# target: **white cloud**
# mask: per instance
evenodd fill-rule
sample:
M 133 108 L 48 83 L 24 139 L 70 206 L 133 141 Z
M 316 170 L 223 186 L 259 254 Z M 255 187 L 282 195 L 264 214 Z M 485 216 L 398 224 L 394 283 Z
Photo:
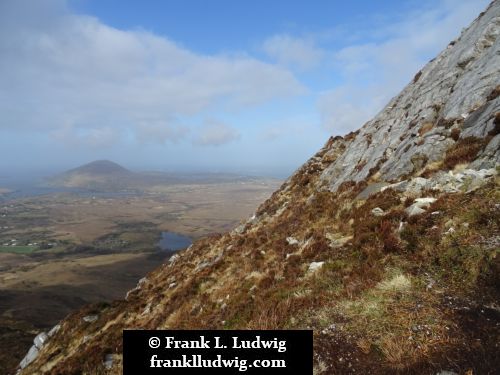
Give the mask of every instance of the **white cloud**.
M 284 34 L 275 35 L 265 40 L 262 47 L 267 54 L 281 64 L 295 66 L 301 69 L 307 69 L 316 66 L 321 60 L 324 54 L 322 50 L 316 46 L 313 39 L 309 38 L 299 38 Z
M 139 122 L 136 135 L 138 140 L 142 143 L 158 143 L 163 144 L 169 141 L 174 143 L 183 139 L 189 131 L 188 127 L 176 123 L 172 120 L 168 121 L 154 120 Z
M 287 116 L 282 117 L 273 121 L 262 124 L 261 130 L 258 134 L 258 141 L 272 142 L 286 138 L 290 139 L 303 140 L 307 134 L 315 131 L 315 126 L 312 124 L 317 124 L 317 118 L 298 113 L 293 114 L 287 114 Z
M 236 140 L 240 138 L 240 135 L 238 131 L 228 125 L 216 120 L 206 120 L 200 132 L 194 141 L 197 144 L 204 146 L 218 146 L 229 143 Z
M 202 114 L 205 110 L 221 105 L 231 109 L 262 104 L 278 97 L 300 94 L 304 89 L 291 72 L 281 67 L 263 62 L 249 56 L 199 55 L 166 38 L 142 30 L 126 31 L 107 26 L 94 17 L 72 14 L 61 0 L 39 0 L 35 2 L 24 0 L 9 0 L 0 2 L 0 113 L 0 128 L 15 131 L 23 128 L 65 134 L 66 138 L 73 135 L 85 140 L 78 132 L 68 130 L 65 124 L 71 123 L 73 129 L 87 129 L 89 134 L 104 124 L 115 132 L 134 132 L 138 140 L 147 141 L 157 138 L 161 141 L 181 139 L 183 131 L 181 127 L 168 124 L 160 125 L 157 120 Z M 96 137 L 88 135 L 89 141 Z
M 323 127 L 336 134 L 342 134 L 357 129 L 373 116 L 396 94 L 409 82 L 414 75 L 427 61 L 438 53 L 454 38 L 458 36 L 463 25 L 468 25 L 479 12 L 487 5 L 487 1 L 448 1 L 434 2 L 432 9 L 425 9 L 408 14 L 399 21 L 391 23 L 380 29 L 371 32 L 379 41 L 349 45 L 333 54 L 334 65 L 338 73 L 342 75 L 344 83 L 322 94 L 318 102 Z
M 115 129 L 106 126 L 97 128 L 77 128 L 69 124 L 66 124 L 52 131 L 50 135 L 62 144 L 70 148 L 74 148 L 89 147 L 93 149 L 107 148 L 115 144 L 120 137 L 120 133 Z

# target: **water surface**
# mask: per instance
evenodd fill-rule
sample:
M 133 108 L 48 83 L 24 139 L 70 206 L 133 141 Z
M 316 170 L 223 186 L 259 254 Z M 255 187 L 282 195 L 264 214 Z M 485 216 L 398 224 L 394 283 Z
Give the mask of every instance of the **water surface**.
M 181 250 L 186 248 L 192 244 L 192 240 L 188 237 L 174 232 L 161 232 L 161 238 L 158 245 L 162 250 L 169 251 L 176 251 Z

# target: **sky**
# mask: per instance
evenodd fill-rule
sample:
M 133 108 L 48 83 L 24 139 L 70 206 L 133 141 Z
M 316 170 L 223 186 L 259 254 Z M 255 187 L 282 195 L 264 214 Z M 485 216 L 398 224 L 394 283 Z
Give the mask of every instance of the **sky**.
M 407 84 L 418 70 L 454 39 L 488 4 L 488 0 L 328 1 L 141 0 L 0 0 L 0 171 L 62 170 L 99 159 L 109 159 L 136 170 L 228 172 L 285 177 L 318 151 L 331 135 L 342 135 L 361 127 Z

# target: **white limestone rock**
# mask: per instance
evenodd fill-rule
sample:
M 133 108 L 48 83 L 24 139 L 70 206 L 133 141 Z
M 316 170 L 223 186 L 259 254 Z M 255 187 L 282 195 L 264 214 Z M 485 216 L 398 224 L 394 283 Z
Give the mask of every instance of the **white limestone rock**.
M 48 332 L 48 336 L 51 337 L 55 335 L 61 328 L 61 326 L 62 325 L 58 324 L 56 325 Z
M 39 352 L 48 340 L 50 336 L 54 335 L 58 331 L 60 327 L 59 325 L 56 325 L 48 334 L 44 332 L 39 333 L 34 339 L 33 342 L 34 343 L 20 363 L 19 366 L 21 370 L 25 368 L 35 360 L 38 356 Z
M 375 216 L 381 216 L 385 215 L 385 212 L 379 207 L 377 207 L 373 209 L 372 208 L 371 213 Z
M 415 200 L 415 204 L 422 208 L 427 208 L 438 199 L 434 198 L 435 197 L 424 197 L 422 198 L 416 198 Z
M 417 205 L 413 204 L 405 210 L 408 215 L 409 216 L 413 216 L 421 214 L 427 211 L 421 208 Z
M 98 315 L 88 315 L 84 317 L 83 316 L 83 321 L 87 322 L 88 323 L 92 323 L 96 321 L 97 321 L 98 317 Z
M 34 345 L 39 349 L 41 349 L 48 339 L 49 338 L 47 334 L 44 332 L 39 333 L 34 339 Z
M 38 349 L 34 344 L 29 350 L 25 357 L 22 360 L 19 365 L 20 368 L 23 369 L 25 368 L 34 361 L 37 358 L 39 351 Z
M 393 98 L 381 112 L 348 138 L 338 139 L 331 144 L 325 155 L 331 152 L 338 155 L 322 172 L 320 179 L 332 191 L 336 191 L 341 184 L 348 181 L 359 182 L 376 173 L 378 182 L 397 181 L 406 175 L 419 172 L 426 164 L 443 160 L 446 150 L 456 142 L 448 135 L 450 126 L 463 127 L 460 137 L 474 136 L 483 137 L 493 128 L 494 114 L 499 111 L 500 97 L 492 99 L 488 97 L 498 84 L 500 73 L 500 1 L 494 1 L 482 16 L 477 18 L 461 35 L 451 47 L 447 48 L 425 66 L 412 82 L 405 87 L 400 94 Z M 496 135 L 472 164 L 473 169 L 495 168 L 500 160 L 500 135 Z M 430 123 L 432 127 L 428 132 L 420 135 L 419 131 L 424 123 Z M 363 167 L 359 168 L 361 160 Z
M 312 273 L 322 268 L 325 262 L 321 261 L 319 262 L 311 262 L 308 269 L 309 272 Z
M 430 205 L 436 201 L 436 198 L 432 197 L 425 197 L 421 198 L 416 198 L 414 202 L 411 206 L 406 209 L 407 215 L 412 216 L 424 213 L 429 207 Z

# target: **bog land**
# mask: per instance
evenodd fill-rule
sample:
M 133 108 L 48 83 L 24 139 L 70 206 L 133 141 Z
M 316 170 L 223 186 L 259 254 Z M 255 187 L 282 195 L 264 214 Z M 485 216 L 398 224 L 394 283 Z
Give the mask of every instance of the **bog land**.
M 138 280 L 167 259 L 171 255 L 158 247 L 162 232 L 172 232 L 187 236 L 194 240 L 212 233 L 228 231 L 251 214 L 279 185 L 279 180 L 259 178 L 244 178 L 219 182 L 199 180 L 184 184 L 167 184 L 152 186 L 136 194 L 79 194 L 64 192 L 9 200 L 5 198 L 0 204 L 0 354 L 0 368 L 11 368 L 25 353 L 34 335 L 41 330 L 48 329 L 73 310 L 87 303 L 107 303 L 115 299 L 122 299 L 128 290 L 134 287 Z

